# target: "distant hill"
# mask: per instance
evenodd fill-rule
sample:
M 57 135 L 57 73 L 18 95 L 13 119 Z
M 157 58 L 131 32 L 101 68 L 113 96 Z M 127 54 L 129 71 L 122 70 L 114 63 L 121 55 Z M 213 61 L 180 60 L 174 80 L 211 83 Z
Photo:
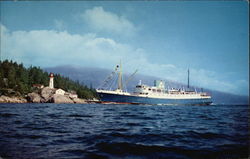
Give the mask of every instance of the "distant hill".
M 43 69 L 48 72 L 58 73 L 62 75 L 66 76 L 73 80 L 75 80 L 81 82 L 90 87 L 97 88 L 102 85 L 103 81 L 110 75 L 113 70 L 97 68 L 89 67 L 79 67 L 67 65 L 63 66 L 61 66 L 45 68 Z M 203 91 L 210 92 L 208 93 L 212 94 L 213 100 L 215 104 L 248 104 L 249 102 L 248 97 L 246 96 L 241 96 L 223 92 L 207 89 L 204 88 Z M 149 85 L 153 85 L 154 80 L 163 80 L 165 81 L 167 86 L 171 87 L 176 88 L 186 87 L 186 84 L 176 82 L 165 79 L 162 79 L 158 77 L 149 76 L 140 74 L 139 73 L 134 75 L 132 79 L 129 82 L 127 88 L 128 91 L 132 91 L 136 84 L 138 84 L 139 80 L 142 80 L 142 83 L 145 84 Z M 124 81 L 129 78 L 130 75 L 126 74 L 124 74 Z M 201 91 L 201 88 L 196 88 L 197 91 Z M 195 89 L 195 86 L 191 86 L 191 88 Z

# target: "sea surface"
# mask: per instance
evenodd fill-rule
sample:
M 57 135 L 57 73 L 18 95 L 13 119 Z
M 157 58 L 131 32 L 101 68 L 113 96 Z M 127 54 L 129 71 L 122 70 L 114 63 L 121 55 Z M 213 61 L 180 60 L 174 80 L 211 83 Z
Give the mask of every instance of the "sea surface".
M 234 159 L 249 158 L 249 128 L 248 126 L 249 106 L 225 105 L 199 106 L 155 106 L 145 105 L 81 104 L 0 104 L 0 154 L 1 158 L 26 159 L 40 159 L 44 158 L 49 159 L 75 159 L 79 158 L 96 159 L 118 159 L 122 158 L 129 159 L 152 159 L 156 158 L 177 159 Z

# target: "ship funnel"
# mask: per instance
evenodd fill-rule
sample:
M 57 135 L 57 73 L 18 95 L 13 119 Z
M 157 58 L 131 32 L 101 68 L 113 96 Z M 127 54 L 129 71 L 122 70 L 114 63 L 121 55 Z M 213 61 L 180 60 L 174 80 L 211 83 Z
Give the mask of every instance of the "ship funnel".
M 161 80 L 155 80 L 154 82 L 154 86 L 161 89 L 165 89 L 165 82 Z

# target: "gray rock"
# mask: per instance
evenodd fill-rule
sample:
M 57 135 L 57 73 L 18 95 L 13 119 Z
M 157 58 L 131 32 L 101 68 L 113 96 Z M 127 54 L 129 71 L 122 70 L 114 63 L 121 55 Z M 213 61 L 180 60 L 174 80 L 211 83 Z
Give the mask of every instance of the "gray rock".
M 34 103 L 40 103 L 42 98 L 41 97 L 40 95 L 34 92 L 33 93 L 29 93 L 27 96 L 28 101 Z
M 73 98 L 74 103 L 78 103 L 83 104 L 88 103 L 83 99 L 77 98 Z
M 27 100 L 22 97 L 18 97 L 14 96 L 15 97 L 10 97 L 2 95 L 1 97 L 0 95 L 0 103 L 27 103 Z
M 44 99 L 41 99 L 41 102 L 46 103 L 44 102 L 49 102 L 52 98 L 52 97 L 55 93 L 55 89 L 47 87 L 44 87 L 41 91 L 41 97 Z
M 54 94 L 51 99 L 51 102 L 54 103 L 74 103 L 74 101 L 73 101 L 67 96 L 62 95 L 58 94 Z

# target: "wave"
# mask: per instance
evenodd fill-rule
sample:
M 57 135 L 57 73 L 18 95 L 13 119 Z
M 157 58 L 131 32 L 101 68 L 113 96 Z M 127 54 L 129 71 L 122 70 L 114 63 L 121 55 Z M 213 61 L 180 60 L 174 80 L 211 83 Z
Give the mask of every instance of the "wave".
M 88 118 L 92 118 L 94 116 L 92 115 L 87 115 L 75 114 L 71 114 L 66 117 L 79 117 Z

